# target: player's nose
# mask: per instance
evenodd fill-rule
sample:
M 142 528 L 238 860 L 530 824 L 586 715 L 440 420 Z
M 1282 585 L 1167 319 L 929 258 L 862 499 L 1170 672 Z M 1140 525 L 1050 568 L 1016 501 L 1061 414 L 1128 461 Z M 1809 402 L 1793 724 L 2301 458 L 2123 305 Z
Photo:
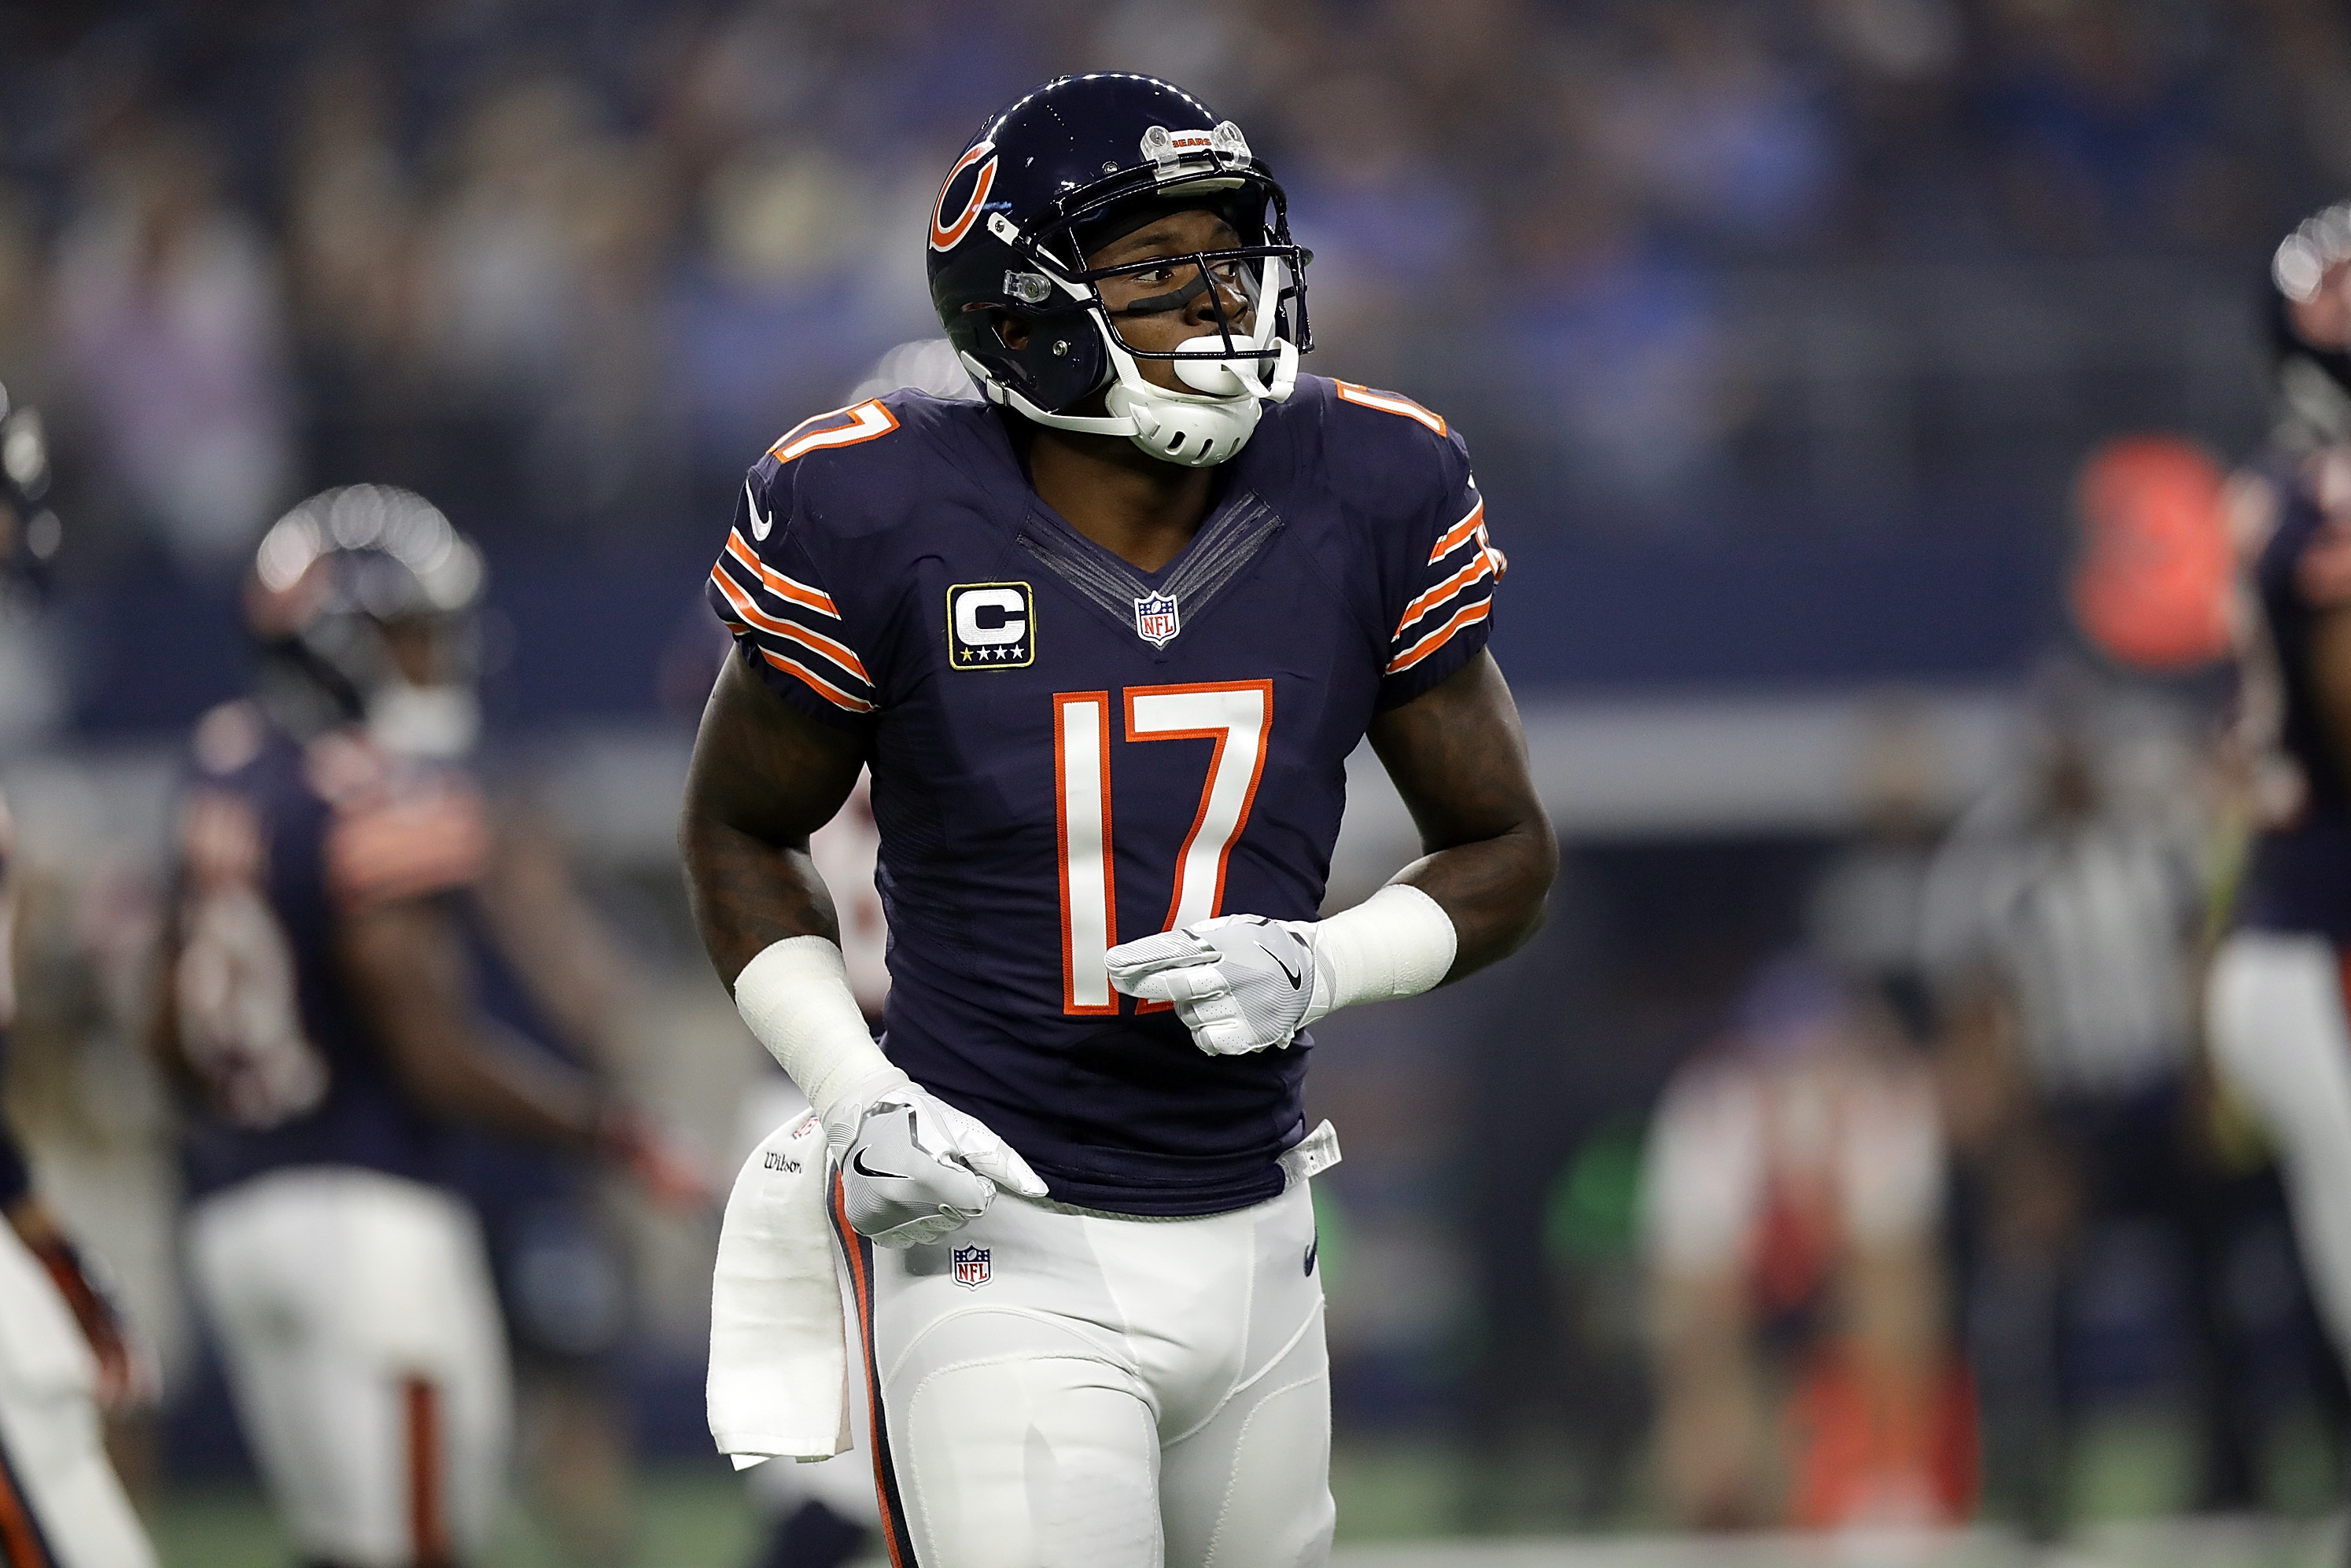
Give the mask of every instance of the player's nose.
M 1244 296 L 1236 285 L 1219 279 L 1213 271 L 1206 271 L 1206 281 L 1209 284 L 1185 305 L 1184 322 L 1188 326 L 1214 331 L 1219 325 L 1219 311 L 1221 308 L 1223 322 L 1237 330 L 1247 330 L 1250 324 L 1252 313 Z

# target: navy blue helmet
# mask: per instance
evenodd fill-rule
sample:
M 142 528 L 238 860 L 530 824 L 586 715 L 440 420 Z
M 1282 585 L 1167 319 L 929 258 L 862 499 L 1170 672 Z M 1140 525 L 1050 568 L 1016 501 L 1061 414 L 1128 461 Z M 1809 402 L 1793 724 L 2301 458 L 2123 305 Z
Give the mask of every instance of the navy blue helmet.
M 2276 418 L 2275 437 L 2294 447 L 2351 439 L 2351 355 L 2343 342 L 2315 342 L 2304 334 L 2294 319 L 2294 307 L 2311 305 L 2329 286 L 2330 276 L 2351 257 L 2351 200 L 2331 205 L 2298 225 L 2274 252 L 2262 311 L 2270 351 Z
M 1307 253 L 1290 239 L 1284 193 L 1235 125 L 1174 84 L 1146 76 L 1109 73 L 1058 78 L 989 118 L 948 171 L 931 217 L 926 261 L 934 300 L 952 343 L 986 397 L 1042 424 L 1129 436 L 1154 455 L 1191 465 L 1224 461 L 1249 438 L 1262 400 L 1282 401 L 1294 384 L 1298 356 L 1312 347 L 1304 298 Z M 1192 270 L 1190 280 L 1123 308 L 1127 315 L 1181 309 L 1207 293 L 1217 327 L 1171 350 L 1142 350 L 1124 339 L 1098 287 L 1104 278 L 1169 269 L 1171 260 Z M 1086 253 L 1169 212 L 1205 208 L 1226 219 L 1239 241 L 1232 247 L 1089 269 Z M 1172 392 L 1144 380 L 1135 362 L 1145 358 L 1171 361 L 1188 392 Z M 998 329 L 1003 315 L 1027 322 L 1026 341 L 1015 349 Z M 1069 412 L 1105 391 L 1109 418 Z
M 306 498 L 276 522 L 258 546 L 246 596 L 246 619 L 262 655 L 259 680 L 274 714 L 298 735 L 360 717 L 396 752 L 453 756 L 471 746 L 478 716 L 472 686 L 474 618 L 487 575 L 479 550 L 426 498 L 398 486 L 361 484 L 334 487 Z M 391 641 L 391 629 L 402 622 L 417 623 L 436 637 L 447 667 L 433 684 L 415 684 L 402 672 Z

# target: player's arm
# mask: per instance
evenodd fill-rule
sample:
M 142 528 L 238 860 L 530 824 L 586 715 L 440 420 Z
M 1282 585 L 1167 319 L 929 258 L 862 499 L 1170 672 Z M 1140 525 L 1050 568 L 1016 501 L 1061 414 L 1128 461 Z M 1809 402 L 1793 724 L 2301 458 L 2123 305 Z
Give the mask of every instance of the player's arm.
M 831 900 L 809 855 L 809 836 L 832 818 L 855 785 L 866 748 L 857 734 L 806 717 L 753 676 L 738 657 L 725 662 L 703 716 L 688 774 L 678 836 L 693 913 L 713 964 L 731 988 L 751 960 L 779 941 L 811 936 L 838 946 L 838 924 Z
M 693 911 L 714 965 L 731 987 L 745 1021 L 823 1117 L 828 1145 L 841 1166 L 845 1205 L 852 1228 L 882 1244 L 900 1248 L 929 1243 L 986 1211 L 998 1185 L 1034 1197 L 1048 1190 L 1021 1157 L 977 1120 L 934 1098 L 891 1063 L 875 1045 L 847 982 L 832 902 L 809 855 L 809 836 L 834 816 L 854 786 L 866 754 L 861 737 L 805 716 L 752 676 L 739 658 L 729 658 L 716 684 L 697 736 L 682 811 L 680 840 Z
M 520 809 L 503 813 L 496 824 L 495 848 L 480 891 L 482 906 L 495 942 L 544 1016 L 565 1040 L 582 1049 L 600 1073 L 618 1072 L 628 1061 L 628 1041 L 622 1031 L 630 1012 L 632 966 L 573 877 L 560 837 L 542 821 L 543 813 Z
M 454 915 L 435 898 L 393 900 L 342 916 L 337 934 L 338 958 L 366 1017 L 372 1020 L 394 1071 L 415 1098 L 436 1114 L 581 1154 L 608 1148 L 607 1124 L 586 1076 L 552 1061 L 499 1049 L 476 1024 L 471 967 Z
M 1539 930 L 1558 862 L 1557 838 L 1534 788 L 1520 720 L 1506 682 L 1489 653 L 1483 652 L 1430 691 L 1376 716 L 1368 737 L 1415 820 L 1425 855 L 1398 873 L 1392 883 L 1418 888 L 1439 906 L 1453 924 L 1458 946 L 1444 980 L 1457 979 L 1514 952 Z
M 1532 787 L 1520 721 L 1506 685 L 1489 655 L 1481 650 L 1453 675 L 1376 717 L 1368 735 L 1416 821 L 1426 853 L 1366 902 L 1322 921 L 1275 921 L 1251 915 L 1221 917 L 1120 945 L 1106 955 L 1113 985 L 1139 998 L 1171 1002 L 1203 1051 L 1222 1056 L 1287 1045 L 1300 1030 L 1343 1007 L 1417 994 L 1480 968 L 1516 949 L 1538 929 L 1558 860 L 1555 836 Z

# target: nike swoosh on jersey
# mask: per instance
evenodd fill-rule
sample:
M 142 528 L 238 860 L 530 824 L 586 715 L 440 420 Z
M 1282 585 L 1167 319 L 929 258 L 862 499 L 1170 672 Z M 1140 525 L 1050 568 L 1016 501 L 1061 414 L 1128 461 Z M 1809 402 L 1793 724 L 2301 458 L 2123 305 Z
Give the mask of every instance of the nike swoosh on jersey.
M 856 1173 L 868 1177 L 895 1179 L 906 1179 L 899 1173 L 892 1173 L 872 1168 L 865 1164 L 862 1157 L 863 1150 L 860 1148 L 852 1153 L 852 1168 Z
M 754 539 L 758 541 L 764 541 L 772 529 L 772 516 L 762 516 L 749 482 L 747 478 L 745 484 L 746 497 L 751 517 L 751 528 Z
M 1319 1234 L 1309 1245 L 1305 1251 L 1303 1261 L 1303 1273 L 1309 1277 L 1313 1273 L 1319 1249 Z

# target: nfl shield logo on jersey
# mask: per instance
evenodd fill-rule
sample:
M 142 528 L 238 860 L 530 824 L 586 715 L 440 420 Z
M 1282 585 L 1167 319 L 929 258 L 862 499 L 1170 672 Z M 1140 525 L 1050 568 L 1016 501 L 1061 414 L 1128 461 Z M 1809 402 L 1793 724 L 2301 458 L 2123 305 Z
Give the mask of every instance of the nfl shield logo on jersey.
M 1138 635 L 1156 647 L 1164 647 L 1178 634 L 1180 627 L 1177 600 L 1171 595 L 1155 593 L 1134 600 L 1135 624 Z
M 989 1281 L 992 1276 L 990 1248 L 972 1246 L 955 1248 L 952 1256 L 955 1281 L 959 1285 L 975 1290 Z

